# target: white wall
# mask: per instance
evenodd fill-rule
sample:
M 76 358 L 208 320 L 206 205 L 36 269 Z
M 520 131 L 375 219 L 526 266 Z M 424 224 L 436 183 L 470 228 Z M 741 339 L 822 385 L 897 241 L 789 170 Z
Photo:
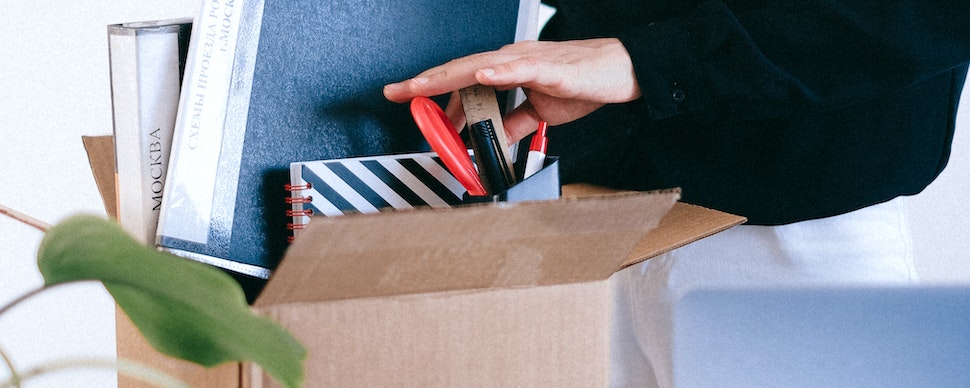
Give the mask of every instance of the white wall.
M 89 171 L 80 136 L 111 133 L 111 121 L 105 25 L 116 22 L 193 16 L 199 0 L 135 1 L 104 0 L 54 1 L 35 0 L 5 3 L 0 20 L 0 202 L 52 223 L 74 212 L 103 213 L 99 195 Z M 24 305 L 0 319 L 0 347 L 10 353 L 19 367 L 30 367 L 42 361 L 78 355 L 114 357 L 113 304 L 100 285 L 92 284 L 62 288 Z M 963 108 L 951 166 L 928 191 L 911 201 L 916 254 L 923 277 L 927 281 L 970 282 L 970 244 L 966 237 L 970 224 L 970 200 L 964 197 L 970 183 L 970 134 L 965 133 L 970 124 L 970 110 Z M 41 236 L 39 232 L 7 219 L 0 219 L 0 304 L 42 284 L 33 259 Z M 33 386 L 103 387 L 113 385 L 113 372 L 75 372 L 56 376 Z M 5 369 L 0 366 L 0 381 L 9 377 Z
M 957 128 L 953 146 L 953 152 L 947 167 L 938 179 L 931 184 L 926 190 L 910 200 L 911 226 L 914 236 L 914 253 L 917 259 L 918 270 L 923 281 L 930 283 L 970 283 L 970 83 L 964 88 L 963 103 L 958 112 Z
M 103 0 L 5 2 L 0 13 L 0 203 L 52 223 L 78 211 L 104 214 L 99 195 L 91 175 L 80 139 L 82 135 L 111 134 L 111 120 L 106 25 L 111 23 L 194 16 L 200 0 L 133 1 Z M 43 361 L 81 355 L 115 357 L 113 303 L 98 283 L 63 288 L 21 306 L 7 315 L 0 316 L 0 347 L 10 354 L 18 368 L 25 369 Z M 42 234 L 3 217 L 0 221 L 0 304 L 5 304 L 17 296 L 43 284 L 33 259 Z M 26 387 L 106 387 L 115 385 L 114 373 L 85 371 L 56 375 Z M 6 368 L 0 363 L 0 382 L 10 377 Z

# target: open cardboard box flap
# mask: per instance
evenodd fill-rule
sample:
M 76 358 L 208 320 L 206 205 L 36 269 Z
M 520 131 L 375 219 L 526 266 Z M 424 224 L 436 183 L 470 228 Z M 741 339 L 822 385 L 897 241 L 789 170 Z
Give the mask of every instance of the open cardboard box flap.
M 625 259 L 620 269 L 638 263 L 741 224 L 745 222 L 747 218 L 681 202 L 677 202 L 662 218 L 658 227 L 649 232 L 636 246 Z M 563 186 L 563 194 L 564 198 L 616 194 L 618 191 L 612 189 L 584 184 L 570 184 Z
M 354 215 L 331 218 L 314 218 L 289 249 L 256 303 L 256 307 L 273 304 L 477 289 L 523 287 L 603 280 L 619 269 L 630 252 L 649 231 L 655 228 L 680 196 L 676 191 L 648 193 L 627 193 L 550 201 L 476 205 L 447 209 L 430 209 Z

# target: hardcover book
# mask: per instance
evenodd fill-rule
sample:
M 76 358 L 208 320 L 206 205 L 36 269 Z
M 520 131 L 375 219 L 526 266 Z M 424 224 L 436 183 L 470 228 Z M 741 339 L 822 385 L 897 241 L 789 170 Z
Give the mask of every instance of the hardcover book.
M 467 54 L 496 49 L 517 39 L 535 38 L 538 0 L 296 1 L 266 0 L 214 0 L 203 2 L 193 29 L 157 242 L 164 250 L 224 268 L 259 287 L 260 279 L 267 279 L 287 247 L 286 186 L 290 162 L 421 151 L 428 149 L 405 104 L 386 102 L 381 91 L 384 84 L 406 79 L 430 67 Z
M 161 205 L 179 99 L 182 76 L 192 22 L 192 18 L 183 18 L 107 25 L 114 139 L 118 188 L 117 206 L 119 222 L 123 228 L 144 243 L 154 243 Z

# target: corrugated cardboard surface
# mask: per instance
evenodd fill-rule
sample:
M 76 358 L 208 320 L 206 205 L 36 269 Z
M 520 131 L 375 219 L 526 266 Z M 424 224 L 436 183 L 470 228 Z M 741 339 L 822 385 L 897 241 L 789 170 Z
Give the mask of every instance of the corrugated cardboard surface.
M 116 307 L 116 332 L 118 357 L 127 360 L 138 362 L 146 365 L 175 377 L 192 387 L 205 388 L 240 388 L 241 365 L 237 363 L 228 363 L 210 369 L 199 365 L 164 355 L 156 351 L 138 331 L 134 325 L 121 309 Z M 119 374 L 118 379 L 118 387 L 156 388 L 156 385 Z
M 118 214 L 117 187 L 116 187 L 114 145 L 112 136 L 82 136 L 82 140 L 85 150 L 88 155 L 90 167 L 94 175 L 96 184 L 102 197 L 105 208 L 108 215 L 116 219 Z
M 657 228 L 648 233 L 638 244 L 623 263 L 622 267 L 635 264 L 720 232 L 743 223 L 745 218 L 726 213 L 720 212 L 694 205 L 678 202 L 664 217 Z
M 397 212 L 314 219 L 295 241 L 254 306 L 286 326 L 309 351 L 307 382 L 322 386 L 603 386 L 608 383 L 609 339 L 611 295 L 607 280 L 638 242 L 656 226 L 680 196 L 678 192 L 632 193 L 537 202 L 494 204 L 445 209 Z M 274 386 L 273 381 L 256 376 L 252 384 Z
M 608 379 L 610 297 L 607 279 L 614 271 L 744 222 L 744 218 L 677 202 L 677 192 L 615 195 L 614 191 L 585 186 L 563 187 L 564 201 L 450 209 L 444 218 L 436 211 L 385 213 L 376 217 L 341 217 L 312 223 L 317 237 L 297 242 L 279 269 L 257 305 L 291 329 L 310 351 L 307 365 L 307 386 L 549 386 L 604 385 Z M 210 370 L 165 356 L 153 350 L 118 309 L 118 356 L 154 366 L 197 387 L 225 387 L 274 385 L 253 365 L 231 363 Z M 114 202 L 113 155 L 110 136 L 84 138 L 92 168 L 110 214 Z M 142 386 L 137 382 L 121 377 L 119 387 Z M 406 233 L 388 233 L 389 225 Z
M 294 242 L 255 304 L 260 307 L 276 304 L 444 291 L 522 287 L 604 280 L 616 271 L 633 248 L 660 220 L 679 198 L 679 192 L 633 193 L 552 201 L 491 204 L 452 208 L 315 218 Z
M 725 213 L 686 203 L 677 202 L 662 219 L 659 226 L 647 234 L 627 257 L 619 269 L 635 264 L 683 246 L 695 241 L 715 234 L 745 222 L 745 218 L 731 214 Z M 572 184 L 563 187 L 563 197 L 570 198 L 617 194 L 616 190 L 581 184 Z
M 284 323 L 308 349 L 307 386 L 374 387 L 396 386 L 423 387 L 604 386 L 607 380 L 609 342 L 609 291 L 608 282 L 588 282 L 552 286 L 494 290 L 486 292 L 453 292 L 344 300 L 321 303 L 270 306 L 262 310 Z M 276 385 L 265 377 L 253 382 L 253 387 Z

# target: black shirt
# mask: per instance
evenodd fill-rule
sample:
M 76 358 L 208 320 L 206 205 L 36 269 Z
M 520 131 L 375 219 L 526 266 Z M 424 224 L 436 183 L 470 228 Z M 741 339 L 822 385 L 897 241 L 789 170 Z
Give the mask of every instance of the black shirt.
M 643 96 L 635 102 L 607 106 L 583 119 L 550 130 L 550 154 L 560 155 L 564 183 L 580 181 L 620 188 L 640 190 L 681 187 L 684 201 L 749 217 L 751 224 L 780 224 L 840 214 L 900 196 L 918 193 L 942 171 L 948 158 L 957 106 L 970 59 L 970 2 L 854 0 L 840 1 L 726 1 L 550 0 L 559 10 L 542 35 L 547 40 L 618 37 L 630 52 Z

